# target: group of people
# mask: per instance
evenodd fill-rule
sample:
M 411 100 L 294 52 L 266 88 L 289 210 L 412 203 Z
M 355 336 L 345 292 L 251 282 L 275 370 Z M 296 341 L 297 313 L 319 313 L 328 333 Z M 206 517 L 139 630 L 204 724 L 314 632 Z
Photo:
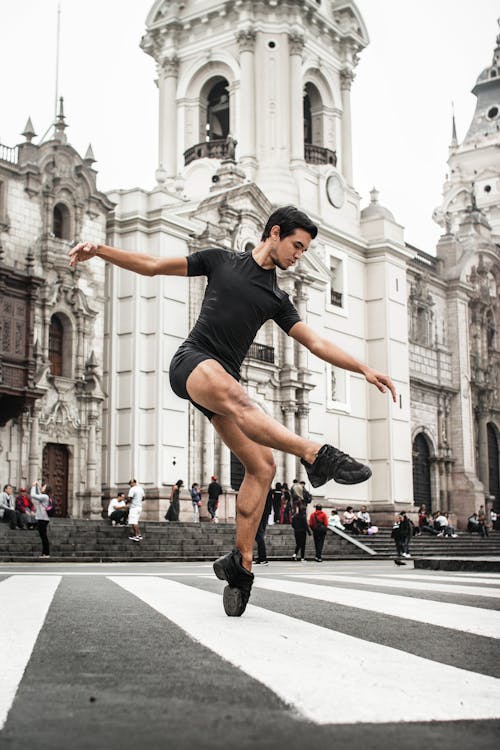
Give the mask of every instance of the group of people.
M 432 513 L 428 511 L 426 505 L 422 504 L 418 510 L 418 524 L 414 532 L 417 536 L 425 533 L 439 537 L 457 537 L 456 528 L 450 522 L 449 513 L 438 510 Z
M 219 497 L 223 494 L 223 490 L 215 475 L 212 474 L 210 483 L 208 484 L 207 491 L 208 498 L 207 503 L 207 509 L 212 523 L 218 523 L 217 512 L 219 505 Z M 193 483 L 190 490 L 193 512 L 193 520 L 195 523 L 200 521 L 200 510 L 202 506 L 202 493 L 199 483 Z
M 468 517 L 467 530 L 471 533 L 477 533 L 484 538 L 489 536 L 487 519 L 485 511 L 483 506 L 480 506 L 478 513 L 474 512 Z M 493 509 L 490 513 L 490 519 L 492 528 L 496 528 L 497 516 L 496 512 Z
M 0 494 L 0 520 L 8 524 L 11 530 L 24 530 L 37 529 L 42 542 L 42 552 L 40 557 L 47 559 L 50 555 L 50 544 L 48 538 L 47 530 L 50 518 L 55 512 L 56 506 L 51 487 L 47 484 L 42 484 L 38 481 L 34 481 L 29 494 L 26 487 L 21 487 L 16 497 L 13 486 L 9 483 L 3 486 L 3 490 Z
M 378 533 L 378 527 L 372 524 L 371 518 L 366 505 L 361 505 L 360 510 L 356 512 L 351 505 L 346 507 L 341 519 L 338 509 L 332 509 L 330 518 L 328 522 L 329 527 L 338 529 L 354 535 L 365 534 L 370 536 Z
M 307 506 L 312 500 L 312 495 L 306 487 L 306 483 L 302 480 L 294 479 L 290 487 L 287 483 L 276 482 L 275 486 L 270 490 L 271 500 L 270 516 L 273 524 L 292 524 L 294 518 L 297 513 L 299 506 Z

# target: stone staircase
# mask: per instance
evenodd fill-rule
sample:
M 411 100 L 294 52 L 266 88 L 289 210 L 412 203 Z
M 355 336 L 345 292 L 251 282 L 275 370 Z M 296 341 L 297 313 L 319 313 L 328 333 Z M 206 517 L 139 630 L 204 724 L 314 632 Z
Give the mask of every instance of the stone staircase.
M 107 521 L 90 521 L 74 519 L 53 519 L 48 527 L 51 546 L 50 562 L 147 562 L 212 560 L 230 550 L 234 543 L 235 526 L 231 524 L 189 523 L 170 523 L 147 522 L 141 525 L 144 539 L 140 544 L 128 540 L 129 532 L 127 527 L 111 527 Z M 429 557 L 450 556 L 455 557 L 500 556 L 500 534 L 497 530 L 485 539 L 461 531 L 457 538 L 439 538 L 423 535 L 412 540 L 411 551 L 413 557 Z M 395 548 L 388 528 L 382 528 L 375 537 L 360 536 L 355 537 L 374 550 L 378 555 L 373 556 L 328 531 L 323 554 L 324 559 L 376 559 L 394 557 Z M 41 542 L 37 531 L 10 530 L 6 524 L 0 523 L 0 562 L 31 562 L 40 556 Z M 269 559 L 289 560 L 294 550 L 294 536 L 291 526 L 272 526 L 267 529 L 266 542 Z M 312 537 L 307 537 L 306 558 L 315 558 Z

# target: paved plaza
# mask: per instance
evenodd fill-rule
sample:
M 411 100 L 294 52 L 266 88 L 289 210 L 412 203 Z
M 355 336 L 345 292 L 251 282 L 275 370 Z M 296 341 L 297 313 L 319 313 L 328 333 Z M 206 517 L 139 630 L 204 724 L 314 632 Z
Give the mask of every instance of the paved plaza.
M 241 619 L 229 618 L 223 613 L 221 595 L 224 584 L 214 577 L 209 563 L 117 564 L 113 565 L 5 564 L 0 566 L 0 624 L 3 644 L 0 689 L 0 746 L 3 750 L 157 748 L 183 749 L 232 747 L 304 750 L 310 747 L 370 748 L 492 748 L 498 744 L 500 723 L 500 664 L 497 640 L 500 635 L 500 574 L 452 573 L 414 570 L 412 563 L 397 569 L 391 561 L 322 563 L 276 563 L 257 568 L 251 603 Z

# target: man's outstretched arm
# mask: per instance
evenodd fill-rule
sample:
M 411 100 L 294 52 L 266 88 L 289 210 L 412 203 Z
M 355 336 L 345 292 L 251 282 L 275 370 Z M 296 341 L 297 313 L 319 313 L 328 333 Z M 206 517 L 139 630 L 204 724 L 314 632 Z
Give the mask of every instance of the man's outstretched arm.
M 396 402 L 396 391 L 391 379 L 386 375 L 378 372 L 357 360 L 346 352 L 319 335 L 303 322 L 298 322 L 289 330 L 289 335 L 319 358 L 335 366 L 357 373 L 363 374 L 367 381 L 375 386 L 383 393 L 390 390 L 394 402 Z
M 119 267 L 145 276 L 166 275 L 187 276 L 187 257 L 169 258 L 160 258 L 140 253 L 129 252 L 108 246 L 87 242 L 77 244 L 69 253 L 69 260 L 70 266 L 75 266 L 80 262 L 86 261 L 93 257 L 98 257 Z

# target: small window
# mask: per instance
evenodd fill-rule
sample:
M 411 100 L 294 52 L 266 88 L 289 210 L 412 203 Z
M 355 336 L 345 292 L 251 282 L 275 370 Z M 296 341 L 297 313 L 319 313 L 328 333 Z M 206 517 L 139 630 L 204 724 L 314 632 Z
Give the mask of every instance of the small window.
M 53 212 L 53 224 L 52 231 L 54 236 L 60 239 L 69 240 L 71 236 L 70 219 L 70 212 L 66 205 L 59 203 L 55 205 Z
M 488 119 L 492 120 L 496 118 L 497 117 L 499 112 L 499 108 L 497 106 L 493 106 L 488 110 L 487 115 Z
M 343 301 L 343 262 L 341 259 L 331 256 L 330 261 L 331 282 L 330 289 L 330 304 L 333 306 L 342 308 L 344 306 Z
M 343 411 L 350 411 L 350 380 L 348 372 L 344 369 L 335 367 L 331 365 L 326 365 L 327 387 L 326 391 L 327 399 L 327 408 L 332 410 Z
M 64 330 L 63 325 L 60 319 L 57 315 L 51 317 L 49 332 L 49 353 L 50 371 L 53 376 L 63 376 L 63 358 Z

